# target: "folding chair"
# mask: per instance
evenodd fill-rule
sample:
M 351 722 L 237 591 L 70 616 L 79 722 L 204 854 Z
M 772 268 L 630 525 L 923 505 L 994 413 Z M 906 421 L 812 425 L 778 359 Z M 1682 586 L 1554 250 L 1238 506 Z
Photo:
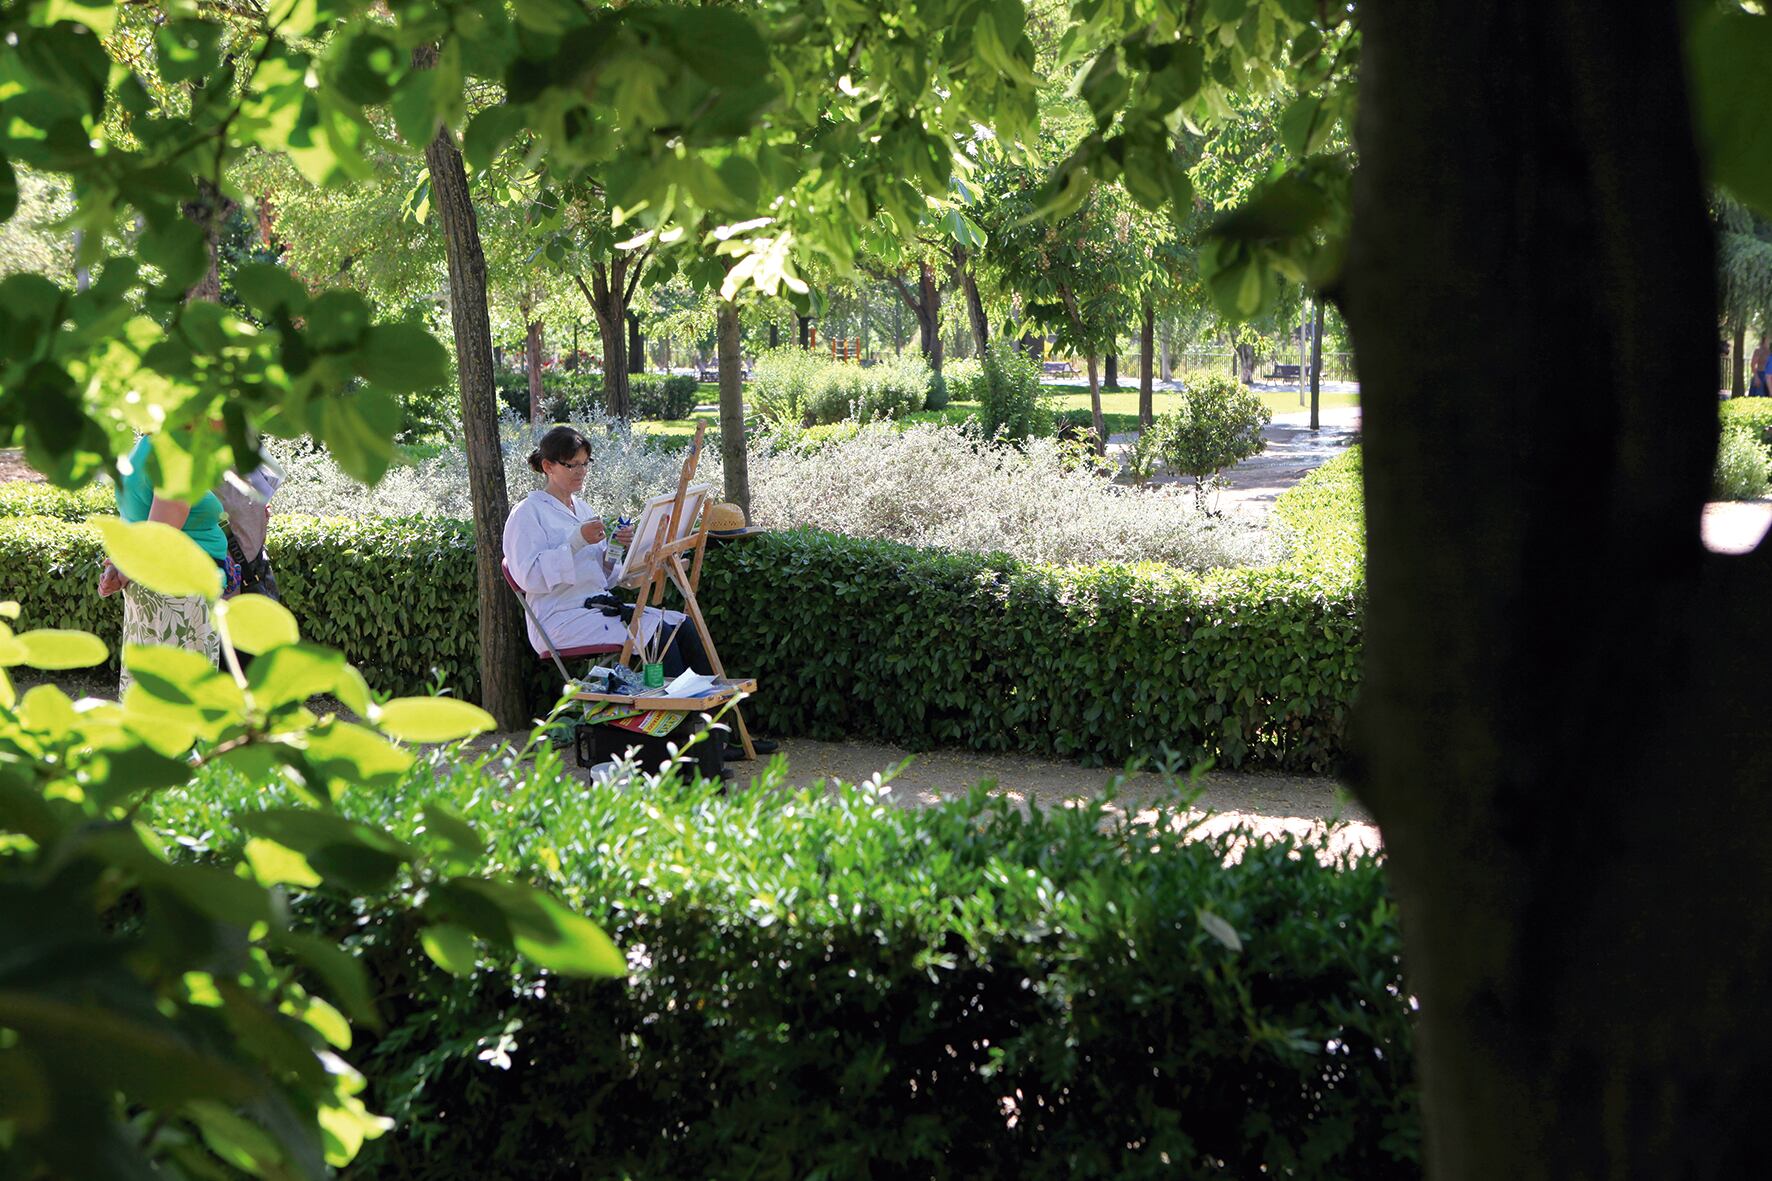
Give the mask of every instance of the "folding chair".
M 518 584 L 508 566 L 508 561 L 501 559 L 501 570 L 505 580 L 521 604 L 525 613 L 547 646 L 547 650 L 538 654 L 538 660 L 551 660 L 558 670 L 564 683 L 569 683 L 573 680 L 564 661 L 621 653 L 623 647 L 622 643 L 586 645 L 561 650 L 557 648 L 537 615 L 528 602 L 523 588 Z

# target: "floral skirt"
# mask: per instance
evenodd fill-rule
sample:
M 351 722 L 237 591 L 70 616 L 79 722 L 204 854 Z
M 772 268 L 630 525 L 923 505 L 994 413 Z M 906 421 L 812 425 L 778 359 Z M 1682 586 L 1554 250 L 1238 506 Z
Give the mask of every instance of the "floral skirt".
M 131 580 L 123 589 L 122 644 L 161 645 L 179 647 L 204 655 L 211 663 L 217 663 L 220 655 L 219 638 L 211 628 L 208 606 L 202 596 L 165 596 Z M 126 663 L 120 678 L 119 700 L 133 682 Z

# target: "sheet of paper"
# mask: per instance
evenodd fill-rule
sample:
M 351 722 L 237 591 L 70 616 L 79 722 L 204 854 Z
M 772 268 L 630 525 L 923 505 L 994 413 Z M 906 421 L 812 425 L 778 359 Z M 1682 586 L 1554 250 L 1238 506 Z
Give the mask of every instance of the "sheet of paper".
M 718 678 L 712 675 L 700 674 L 691 670 L 687 670 L 666 684 L 663 695 L 669 697 L 690 697 L 703 695 L 717 687 Z

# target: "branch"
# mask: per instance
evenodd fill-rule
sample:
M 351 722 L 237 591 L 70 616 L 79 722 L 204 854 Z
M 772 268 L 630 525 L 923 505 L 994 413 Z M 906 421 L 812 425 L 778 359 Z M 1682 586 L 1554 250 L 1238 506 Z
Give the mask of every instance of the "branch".
M 631 303 L 645 267 L 655 249 L 653 245 L 649 244 L 634 255 L 631 263 L 632 275 L 626 286 L 623 298 L 624 306 Z

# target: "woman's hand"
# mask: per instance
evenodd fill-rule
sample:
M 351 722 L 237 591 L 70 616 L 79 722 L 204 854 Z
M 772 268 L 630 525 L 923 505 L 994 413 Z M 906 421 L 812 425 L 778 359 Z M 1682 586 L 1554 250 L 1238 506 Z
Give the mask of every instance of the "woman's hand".
M 128 581 L 112 562 L 107 561 L 102 568 L 98 585 L 98 592 L 101 597 L 107 597 L 121 590 Z
M 587 544 L 595 544 L 604 540 L 606 531 L 603 521 L 599 518 L 594 518 L 581 524 L 581 536 Z
M 626 525 L 617 530 L 614 536 L 614 540 L 619 544 L 625 547 L 630 544 L 634 534 L 634 527 L 631 525 Z

